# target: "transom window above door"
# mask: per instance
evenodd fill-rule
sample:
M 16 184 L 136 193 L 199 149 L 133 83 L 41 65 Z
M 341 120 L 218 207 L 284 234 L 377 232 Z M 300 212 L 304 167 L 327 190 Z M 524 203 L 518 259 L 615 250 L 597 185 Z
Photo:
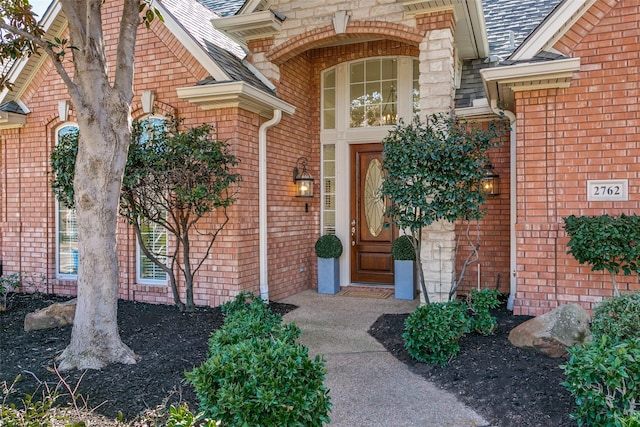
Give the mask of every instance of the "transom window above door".
M 409 121 L 417 114 L 419 95 L 418 74 L 418 60 L 406 57 L 380 57 L 355 61 L 328 69 L 323 73 L 322 130 L 343 130 L 397 125 L 399 116 Z

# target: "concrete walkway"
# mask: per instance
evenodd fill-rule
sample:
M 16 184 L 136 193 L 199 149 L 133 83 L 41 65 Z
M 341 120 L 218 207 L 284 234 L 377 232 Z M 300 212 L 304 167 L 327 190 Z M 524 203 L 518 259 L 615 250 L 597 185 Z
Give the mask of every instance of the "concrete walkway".
M 440 389 L 407 369 L 404 364 L 398 361 L 367 333 L 369 328 L 382 313 L 408 313 L 415 309 L 417 302 L 388 299 L 377 299 L 327 295 L 320 295 L 310 289 L 279 302 L 294 304 L 300 307 L 284 316 L 286 322 L 295 322 L 302 330 L 300 342 L 309 348 L 311 355 L 324 354 L 328 373 L 324 384 L 329 388 L 333 405 L 331 415 L 331 427 L 412 427 L 470 427 L 487 426 L 487 422 L 475 412 L 461 403 L 451 394 Z

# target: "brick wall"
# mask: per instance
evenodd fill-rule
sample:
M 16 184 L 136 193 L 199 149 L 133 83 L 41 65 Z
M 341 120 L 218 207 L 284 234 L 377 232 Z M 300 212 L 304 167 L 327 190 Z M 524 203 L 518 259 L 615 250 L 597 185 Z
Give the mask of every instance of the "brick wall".
M 142 117 L 140 97 L 143 90 L 155 90 L 157 114 L 169 113 L 185 119 L 184 126 L 195 126 L 204 123 L 215 124 L 218 138 L 229 142 L 232 152 L 241 160 L 237 170 L 243 177 L 236 204 L 229 209 L 230 222 L 219 236 L 196 279 L 194 298 L 197 305 L 219 305 L 243 290 L 259 291 L 258 228 L 258 129 L 262 120 L 256 114 L 235 108 L 206 111 L 177 98 L 176 88 L 193 85 L 209 75 L 169 31 L 156 20 L 148 31 L 143 25 L 139 31 L 132 112 L 134 118 Z M 57 115 L 57 101 L 69 99 L 66 89 L 47 59 L 21 98 L 31 110 L 25 128 L 0 131 L 1 150 L 0 185 L 3 203 L 0 209 L 0 234 L 2 238 L 2 259 L 5 273 L 25 272 L 36 279 L 28 289 L 70 295 L 76 294 L 75 280 L 58 280 L 55 273 L 56 232 L 55 221 L 55 201 L 49 185 L 49 154 L 54 144 L 56 128 L 62 124 Z M 274 296 L 283 297 L 308 286 L 309 261 L 301 247 L 311 247 L 306 240 L 309 229 L 317 230 L 317 214 L 300 214 L 301 204 L 292 196 L 291 169 L 297 155 L 310 155 L 304 147 L 305 128 L 289 123 L 287 128 L 270 131 L 269 139 L 270 199 L 282 198 L 282 202 L 272 202 L 269 225 L 276 230 L 270 233 L 270 264 L 274 267 L 270 285 Z M 173 303 L 173 297 L 169 286 L 144 286 L 136 283 L 136 241 L 133 232 L 122 219 L 119 225 L 118 244 L 121 288 L 119 294 L 121 298 L 154 303 Z M 106 11 L 107 52 L 113 54 L 114 35 L 108 32 L 117 28 L 118 14 Z M 196 249 L 195 256 L 203 256 L 206 249 L 206 240 L 196 238 L 193 245 Z M 202 220 L 199 226 L 205 229 L 220 220 L 215 213 Z M 298 226 L 287 234 L 275 225 L 296 222 Z M 184 294 L 184 283 L 178 274 L 180 291 Z M 75 121 L 75 112 L 72 105 L 69 121 Z M 290 262 L 294 255 L 298 256 L 295 264 Z M 299 273 L 301 266 L 305 266 L 305 272 Z
M 496 172 L 500 177 L 500 195 L 487 197 L 484 207 L 485 213 L 480 222 L 471 222 L 470 236 L 474 242 L 477 234 L 480 246 L 478 252 L 480 261 L 469 266 L 466 271 L 458 290 L 458 295 L 466 295 L 471 289 L 482 288 L 498 288 L 502 294 L 509 294 L 510 278 L 509 274 L 510 266 L 510 188 L 509 135 L 502 137 L 500 146 L 491 150 L 489 154 L 491 164 Z M 463 240 L 466 232 L 466 223 L 458 222 L 456 226 L 456 236 L 464 236 L 460 242 L 456 259 L 456 269 L 458 276 L 461 272 L 464 262 L 472 248 Z
M 640 208 L 640 68 L 640 49 L 638 43 L 640 32 L 640 12 L 634 0 L 598 1 L 556 44 L 555 48 L 568 56 L 581 58 L 581 69 L 572 80 L 570 88 L 522 92 L 516 96 L 517 119 L 518 223 L 517 228 L 518 290 L 515 303 L 515 314 L 538 315 L 562 303 L 575 302 L 590 310 L 605 297 L 612 297 L 613 291 L 608 273 L 592 272 L 589 266 L 579 265 L 572 256 L 566 254 L 567 236 L 563 229 L 563 217 L 570 215 L 635 214 Z M 586 183 L 588 179 L 629 179 L 629 200 L 625 202 L 587 202 Z M 637 277 L 618 276 L 621 292 L 640 289 Z

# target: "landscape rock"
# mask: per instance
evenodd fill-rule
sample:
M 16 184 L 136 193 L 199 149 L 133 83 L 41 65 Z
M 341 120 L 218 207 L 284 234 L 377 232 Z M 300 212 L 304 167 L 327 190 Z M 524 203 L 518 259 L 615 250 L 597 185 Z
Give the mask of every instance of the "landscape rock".
M 77 298 L 61 303 L 55 303 L 49 306 L 34 312 L 28 313 L 25 317 L 24 326 L 24 330 L 28 332 L 30 331 L 68 326 L 73 324 L 75 314 Z
M 527 349 L 531 349 L 555 358 L 567 355 L 566 349 L 574 345 L 591 341 L 591 333 L 589 327 L 591 318 L 588 312 L 577 304 L 566 304 L 521 324 L 511 330 L 508 339 L 516 347 Z

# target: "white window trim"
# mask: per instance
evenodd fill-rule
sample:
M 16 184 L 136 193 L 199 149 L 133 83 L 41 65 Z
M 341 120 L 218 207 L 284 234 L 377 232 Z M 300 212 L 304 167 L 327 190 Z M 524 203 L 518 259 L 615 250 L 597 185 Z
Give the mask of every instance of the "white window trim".
M 167 274 L 165 271 L 165 279 L 151 279 L 142 277 L 142 257 L 144 254 L 140 246 L 140 242 L 137 236 L 135 237 L 136 247 L 136 260 L 135 264 L 136 274 L 136 284 L 148 286 L 167 286 L 169 279 Z M 157 119 L 166 122 L 166 117 L 158 115 L 148 115 L 138 119 L 139 120 Z M 165 229 L 166 238 L 167 244 L 165 257 L 168 258 L 169 252 L 168 254 L 169 232 Z
M 321 73 L 320 84 L 321 100 L 320 108 L 322 113 L 321 118 L 320 139 L 321 145 L 330 144 L 335 144 L 336 192 L 335 190 L 336 235 L 342 240 L 346 247 L 350 247 L 350 178 L 351 174 L 350 165 L 350 145 L 355 144 L 380 142 L 395 125 L 359 128 L 349 128 L 349 121 L 350 108 L 349 103 L 349 70 L 352 63 L 375 59 L 396 58 L 398 66 L 397 78 L 398 86 L 398 95 L 397 99 L 398 117 L 403 119 L 405 123 L 410 123 L 413 119 L 413 62 L 416 58 L 409 56 L 392 56 L 369 57 L 341 63 L 325 70 Z M 329 129 L 325 130 L 323 125 L 324 115 L 322 111 L 324 104 L 324 77 L 325 73 L 334 69 L 336 73 L 335 80 L 336 91 L 335 104 L 335 129 Z M 350 283 L 350 260 L 348 256 L 340 259 L 341 283 Z M 321 205 L 320 216 L 320 232 L 324 231 L 324 209 Z M 321 182 L 324 182 L 324 161 L 321 148 Z M 324 188 L 321 188 L 320 197 L 324 200 Z
M 168 276 L 165 271 L 165 279 L 155 279 L 143 278 L 141 275 L 142 271 L 142 267 L 141 258 L 144 255 L 140 246 L 139 240 L 136 235 L 136 283 L 140 285 L 153 286 L 166 286 L 168 283 Z M 165 234 L 167 234 L 167 244 L 168 242 L 168 233 L 165 228 Z M 168 249 L 168 243 L 167 245 L 167 251 Z M 166 256 L 168 257 L 168 253 Z
M 55 199 L 55 275 L 57 279 L 64 280 L 77 280 L 77 274 L 68 274 L 60 273 L 60 203 L 56 197 Z M 77 129 L 78 127 L 77 123 L 73 122 L 64 122 L 55 128 L 54 135 L 56 146 L 58 143 L 58 136 L 60 130 L 66 127 L 73 127 Z

